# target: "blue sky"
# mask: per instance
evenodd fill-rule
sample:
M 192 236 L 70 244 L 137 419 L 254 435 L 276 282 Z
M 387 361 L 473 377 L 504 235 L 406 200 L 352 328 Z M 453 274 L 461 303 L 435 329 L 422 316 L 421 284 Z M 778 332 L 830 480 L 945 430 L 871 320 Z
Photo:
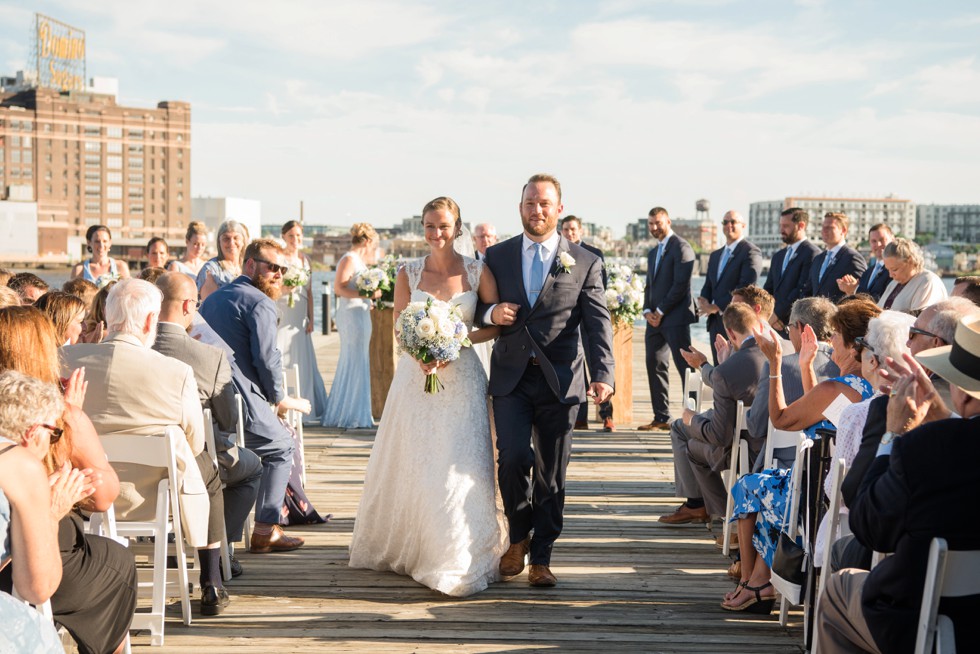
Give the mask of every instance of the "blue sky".
M 405 0 L 190 1 L 56 0 L 0 5 L 0 72 L 11 73 L 26 66 L 34 10 L 87 30 L 89 75 L 119 78 L 121 103 L 144 106 L 166 99 L 192 102 L 192 194 L 261 199 L 265 223 L 295 218 L 304 199 L 307 222 L 342 224 L 364 219 L 383 226 L 419 212 L 425 202 L 441 194 L 456 198 L 467 221 L 490 220 L 505 232 L 517 232 L 520 185 L 533 172 L 552 172 L 563 182 L 565 210 L 622 232 L 625 225 L 660 204 L 677 216 L 692 217 L 697 198 L 711 199 L 713 219 L 730 207 L 747 213 L 749 202 L 802 194 L 882 196 L 890 193 L 921 203 L 980 203 L 980 6 L 973 2 L 676 1 L 413 2 Z

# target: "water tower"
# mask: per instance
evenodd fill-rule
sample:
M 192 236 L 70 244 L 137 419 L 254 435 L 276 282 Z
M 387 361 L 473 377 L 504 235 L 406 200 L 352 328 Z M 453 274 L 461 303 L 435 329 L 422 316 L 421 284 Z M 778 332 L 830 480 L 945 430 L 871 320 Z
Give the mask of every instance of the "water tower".
M 699 199 L 696 203 L 696 219 L 700 221 L 710 221 L 710 202 L 706 199 Z

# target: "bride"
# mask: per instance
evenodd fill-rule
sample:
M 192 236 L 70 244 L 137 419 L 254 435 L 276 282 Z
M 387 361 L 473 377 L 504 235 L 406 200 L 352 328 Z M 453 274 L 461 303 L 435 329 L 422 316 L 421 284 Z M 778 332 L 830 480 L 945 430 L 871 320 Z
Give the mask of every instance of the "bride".
M 450 596 L 464 596 L 481 591 L 498 578 L 498 561 L 509 543 L 496 487 L 491 430 L 487 399 L 487 375 L 473 348 L 465 347 L 456 361 L 438 365 L 443 391 L 431 395 L 424 392 L 424 378 L 436 364 L 422 364 L 405 353 L 400 357 L 370 457 L 350 548 L 350 567 L 393 571 Z M 466 323 L 472 326 L 478 299 L 490 304 L 499 300 L 493 274 L 480 262 L 455 252 L 454 242 L 462 230 L 459 207 L 451 198 L 439 197 L 424 206 L 422 220 L 430 255 L 406 264 L 398 273 L 395 289 L 395 319 L 410 301 L 441 300 L 460 306 Z M 498 327 L 489 327 L 470 332 L 473 343 L 495 338 Z

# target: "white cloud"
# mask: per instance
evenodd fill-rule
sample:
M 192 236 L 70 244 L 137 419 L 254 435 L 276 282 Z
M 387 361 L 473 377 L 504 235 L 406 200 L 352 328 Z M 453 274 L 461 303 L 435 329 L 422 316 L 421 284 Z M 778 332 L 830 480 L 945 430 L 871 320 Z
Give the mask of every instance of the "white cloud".
M 942 109 L 958 109 L 980 106 L 980 69 L 974 56 L 935 64 L 920 68 L 910 75 L 880 83 L 872 91 L 872 96 L 882 96 L 894 98 L 898 94 L 910 99 L 919 106 Z

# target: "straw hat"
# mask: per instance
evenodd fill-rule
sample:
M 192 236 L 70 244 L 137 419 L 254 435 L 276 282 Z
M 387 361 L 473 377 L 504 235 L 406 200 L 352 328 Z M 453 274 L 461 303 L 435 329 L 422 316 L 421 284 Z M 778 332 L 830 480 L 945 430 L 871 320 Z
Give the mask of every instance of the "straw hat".
M 916 359 L 925 367 L 976 399 L 980 399 L 980 317 L 973 316 L 962 319 L 958 323 L 952 345 L 926 350 L 916 355 Z

